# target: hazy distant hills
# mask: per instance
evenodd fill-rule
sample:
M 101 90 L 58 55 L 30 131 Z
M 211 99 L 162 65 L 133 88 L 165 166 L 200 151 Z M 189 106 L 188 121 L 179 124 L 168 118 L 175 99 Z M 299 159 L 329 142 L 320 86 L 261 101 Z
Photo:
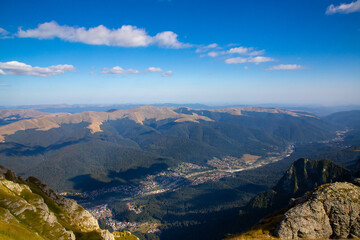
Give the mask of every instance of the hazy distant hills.
M 0 109 L 14 109 L 33 110 L 37 110 L 42 112 L 55 113 L 62 112 L 75 113 L 79 113 L 87 111 L 105 112 L 112 109 L 119 109 L 124 110 L 142 106 L 146 106 L 146 104 L 72 104 L 74 105 L 66 104 L 44 104 L 40 105 L 34 105 L 12 106 L 0 106 Z M 260 104 L 259 107 L 267 108 L 271 107 L 275 107 L 283 109 L 307 112 L 323 117 L 337 112 L 347 111 L 354 110 L 360 110 L 360 105 L 336 106 L 305 105 L 297 105 L 275 104 Z M 151 104 L 151 106 L 164 107 L 188 107 L 194 109 L 218 109 L 238 107 L 247 107 L 253 105 L 238 104 L 226 105 L 209 105 L 193 103 L 184 104 L 168 103 L 164 103 L 160 104 Z
M 18 173 L 35 175 L 57 190 L 69 190 L 73 189 L 86 190 L 102 187 L 107 184 L 118 184 L 131 181 L 147 173 L 160 170 L 184 161 L 200 164 L 205 164 L 214 157 L 221 158 L 228 156 L 240 158 L 245 154 L 250 154 L 256 156 L 265 156 L 271 153 L 280 153 L 292 143 L 331 140 L 335 135 L 338 125 L 307 113 L 283 110 L 275 108 L 266 108 L 254 107 L 219 109 L 192 109 L 184 107 L 161 107 L 148 106 L 122 110 L 114 110 L 107 112 L 85 112 L 73 114 L 51 114 L 18 121 L 0 127 L 0 164 L 13 169 Z M 133 170 L 131 179 L 126 173 Z
M 12 123 L 13 122 L 25 119 L 28 119 L 37 117 L 45 115 L 47 115 L 50 113 L 46 113 L 31 109 L 0 109 L 0 126 Z
M 350 128 L 356 129 L 360 129 L 360 110 L 355 110 L 351 111 L 347 111 L 334 113 L 325 117 L 327 120 L 338 123 Z
M 112 109 L 118 109 L 124 110 L 143 106 L 147 106 L 144 104 L 76 104 L 72 105 L 68 104 L 42 104 L 40 105 L 27 105 L 10 107 L 0 106 L 1 109 L 16 109 L 33 110 L 37 110 L 42 112 L 55 113 L 62 112 L 75 113 L 79 113 L 87 111 L 105 112 Z M 152 106 L 163 107 L 181 107 L 185 106 L 187 107 L 199 109 L 205 109 L 222 108 L 220 107 L 213 107 L 202 104 L 181 104 L 166 103 L 162 104 L 152 104 Z

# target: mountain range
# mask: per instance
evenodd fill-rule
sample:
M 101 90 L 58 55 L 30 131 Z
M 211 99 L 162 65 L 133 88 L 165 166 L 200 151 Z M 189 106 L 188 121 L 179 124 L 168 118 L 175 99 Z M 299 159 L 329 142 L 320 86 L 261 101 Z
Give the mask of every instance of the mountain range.
M 207 109 L 192 109 L 184 107 L 159 107 L 147 106 L 123 110 L 113 110 L 106 112 L 56 113 L 17 121 L 0 127 L 0 163 L 14 170 L 21 175 L 33 175 L 47 182 L 57 191 L 72 190 L 87 190 L 82 187 L 87 180 L 95 183 L 89 188 L 96 188 L 109 184 L 118 184 L 128 180 L 121 177 L 122 173 L 132 169 L 138 171 L 139 175 L 165 169 L 185 161 L 196 164 L 205 165 L 214 158 L 221 159 L 228 157 L 240 159 L 244 156 L 252 156 L 260 161 L 267 157 L 276 156 L 284 152 L 293 143 L 329 140 L 335 137 L 335 131 L 339 128 L 336 124 L 307 113 L 271 108 L 250 107 L 206 110 Z
M 226 233 L 232 233 L 244 230 L 268 214 L 286 207 L 289 202 L 322 184 L 338 181 L 350 181 L 351 176 L 357 176 L 360 171 L 356 162 L 360 155 L 358 143 L 359 119 L 358 111 L 342 112 L 323 117 L 300 111 L 292 111 L 275 108 L 247 107 L 235 107 L 223 109 L 193 109 L 186 107 L 141 106 L 127 109 L 110 109 L 104 113 L 94 111 L 77 113 L 61 112 L 54 113 L 12 109 L 0 111 L 1 124 L 0 129 L 0 164 L 12 169 L 23 177 L 34 176 L 19 184 L 46 183 L 57 192 L 64 192 L 90 209 L 104 203 L 117 222 L 134 222 L 141 226 L 147 222 L 154 224 L 152 230 L 161 231 L 160 239 L 218 239 Z M 159 239 L 159 235 L 137 227 L 132 229 L 140 239 Z M 293 161 L 302 156 L 317 159 L 329 158 L 354 170 L 350 171 L 328 160 L 312 161 L 302 158 L 292 165 Z M 108 221 L 100 220 L 101 227 L 113 230 Z M 52 196 L 56 193 L 46 190 Z

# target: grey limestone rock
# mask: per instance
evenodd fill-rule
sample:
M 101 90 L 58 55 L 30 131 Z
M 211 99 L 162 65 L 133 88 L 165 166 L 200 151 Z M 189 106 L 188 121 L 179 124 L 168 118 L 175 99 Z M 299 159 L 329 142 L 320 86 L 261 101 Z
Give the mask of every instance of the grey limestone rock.
M 295 206 L 289 210 L 284 214 L 283 218 L 275 231 L 275 235 L 283 239 L 310 238 L 310 239 L 321 238 L 351 238 L 360 237 L 360 187 L 354 185 L 350 183 L 334 183 L 321 186 L 311 193 L 298 200 Z

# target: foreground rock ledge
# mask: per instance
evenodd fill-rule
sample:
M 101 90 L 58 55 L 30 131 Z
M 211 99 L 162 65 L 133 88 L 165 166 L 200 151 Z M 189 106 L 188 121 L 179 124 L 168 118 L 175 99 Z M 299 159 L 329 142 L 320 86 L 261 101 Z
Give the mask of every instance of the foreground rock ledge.
M 275 235 L 280 238 L 285 239 L 308 238 L 312 239 L 319 238 L 355 238 L 360 237 L 360 187 L 354 185 L 350 183 L 334 183 L 321 186 L 311 193 L 298 200 L 295 206 L 286 212 L 275 231 Z

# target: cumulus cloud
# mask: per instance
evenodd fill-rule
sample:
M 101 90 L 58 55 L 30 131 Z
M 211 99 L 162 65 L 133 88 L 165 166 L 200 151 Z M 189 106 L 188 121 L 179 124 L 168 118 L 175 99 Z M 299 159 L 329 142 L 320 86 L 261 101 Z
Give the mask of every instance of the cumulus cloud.
M 250 57 L 246 58 L 242 57 L 229 58 L 225 60 L 225 63 L 228 64 L 233 64 L 250 63 L 259 64 L 261 63 L 275 61 L 275 59 L 268 57 L 260 56 L 256 56 L 258 57 Z
M 0 73 L 0 74 L 5 75 L 9 74 L 12 75 L 28 75 L 33 76 L 48 77 L 50 76 L 62 74 L 66 72 L 72 72 L 76 71 L 74 66 L 65 64 L 66 65 L 54 65 L 47 67 L 33 67 L 24 63 L 16 61 L 9 61 L 11 62 L 6 62 L 4 63 L 0 62 L 0 69 L 2 73 Z
M 83 27 L 73 27 L 64 25 L 60 25 L 54 21 L 39 24 L 36 29 L 22 30 L 20 27 L 17 34 L 17 37 L 24 38 L 51 39 L 57 38 L 71 42 L 79 42 L 92 45 L 102 45 L 124 47 L 145 47 L 151 45 L 157 45 L 166 48 L 182 48 L 189 47 L 192 45 L 179 42 L 177 39 L 178 35 L 176 33 L 169 31 L 160 32 L 153 37 L 147 34 L 146 30 L 129 25 L 124 25 L 120 28 L 114 29 L 109 29 L 102 25 L 87 29 Z
M 306 69 L 306 67 L 301 65 L 293 64 L 281 64 L 279 65 L 270 67 L 265 70 L 301 70 Z
M 166 77 L 171 76 L 173 75 L 173 71 L 169 70 L 171 71 L 167 71 L 162 74 L 162 77 Z
M 360 0 L 357 0 L 357 1 L 346 4 L 347 3 L 340 4 L 339 6 L 335 6 L 332 4 L 327 8 L 326 13 L 326 14 L 330 14 L 341 13 L 346 14 L 356 12 L 360 12 Z
M 175 33 L 171 31 L 166 31 L 157 34 L 152 38 L 152 42 L 155 44 L 156 44 L 161 47 L 168 48 L 176 48 L 176 49 L 180 48 L 184 48 L 191 47 L 191 44 L 187 44 L 179 42 L 177 39 L 178 35 Z

